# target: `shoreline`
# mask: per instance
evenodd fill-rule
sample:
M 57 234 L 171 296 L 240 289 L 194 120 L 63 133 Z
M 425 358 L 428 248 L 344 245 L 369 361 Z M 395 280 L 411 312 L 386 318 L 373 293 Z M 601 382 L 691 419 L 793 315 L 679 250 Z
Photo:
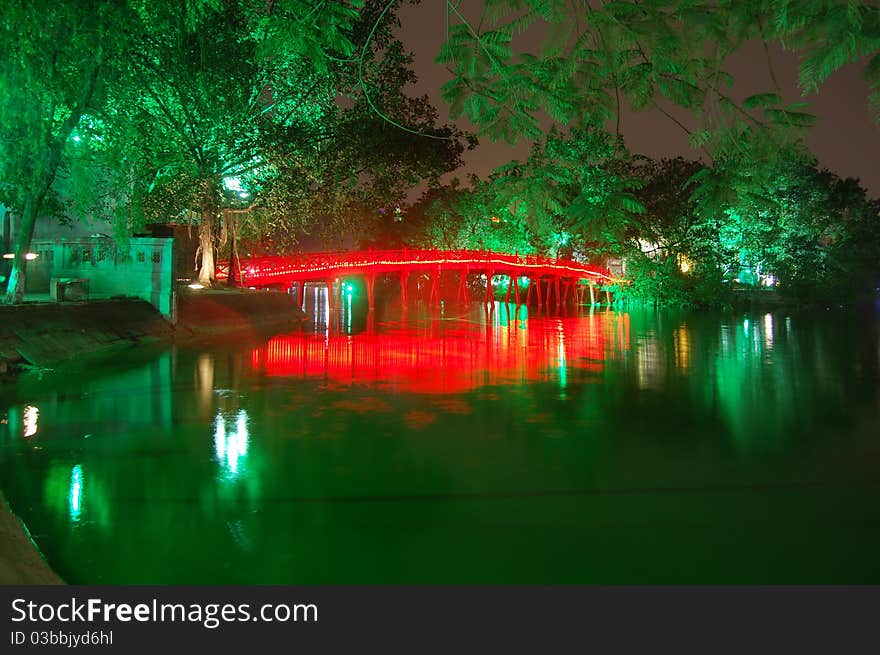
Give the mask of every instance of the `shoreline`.
M 128 298 L 115 298 L 77 302 L 40 302 L 9 306 L 0 305 L 0 383 L 13 381 L 26 370 L 46 370 L 67 362 L 97 361 L 132 347 L 172 344 L 187 344 L 243 335 L 258 335 L 295 329 L 307 318 L 290 295 L 283 292 L 217 289 L 191 293 L 181 293 L 178 306 L 178 322 L 173 325 L 146 301 Z
M 25 524 L 12 510 L 1 488 L 0 491 L 0 585 L 63 585 L 67 584 L 50 566 L 28 532 Z
M 306 317 L 289 294 L 277 292 L 220 289 L 180 295 L 178 324 L 172 325 L 146 301 L 124 298 L 63 303 L 42 302 L 0 307 L 0 384 L 14 384 L 21 374 L 29 370 L 50 371 L 57 365 L 99 363 L 126 350 L 174 344 L 189 344 L 242 335 L 256 335 L 281 331 L 299 326 Z M 0 487 L 0 585 L 60 585 L 67 584 L 51 567 L 28 532 L 27 526 L 12 509 Z

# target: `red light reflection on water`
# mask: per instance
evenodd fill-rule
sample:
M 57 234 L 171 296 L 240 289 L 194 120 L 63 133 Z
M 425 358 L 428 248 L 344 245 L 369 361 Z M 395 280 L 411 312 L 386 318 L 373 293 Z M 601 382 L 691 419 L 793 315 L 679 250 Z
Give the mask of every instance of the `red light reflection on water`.
M 526 320 L 512 319 L 502 326 L 490 317 L 488 324 L 457 320 L 435 322 L 427 329 L 400 323 L 387 325 L 372 333 L 321 336 L 301 333 L 274 337 L 251 353 L 252 368 L 269 376 L 282 376 L 324 380 L 341 385 L 363 385 L 401 392 L 433 394 L 447 394 L 467 392 L 483 386 L 554 380 L 564 384 L 568 370 L 579 369 L 602 371 L 606 359 L 629 347 L 629 321 L 627 315 L 602 312 L 582 317 L 533 317 Z

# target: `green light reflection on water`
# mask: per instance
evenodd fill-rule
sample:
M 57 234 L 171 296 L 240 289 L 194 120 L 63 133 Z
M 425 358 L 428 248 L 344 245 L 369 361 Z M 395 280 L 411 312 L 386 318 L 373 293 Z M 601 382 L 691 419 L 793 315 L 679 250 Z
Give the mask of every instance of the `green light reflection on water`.
M 497 326 L 507 312 L 501 303 L 489 317 L 481 310 L 410 332 L 398 321 L 389 328 L 405 348 L 398 360 L 443 356 L 471 385 L 450 393 L 402 389 L 396 371 L 377 365 L 378 385 L 352 374 L 356 366 L 373 364 L 375 335 L 345 335 L 346 349 L 322 336 L 296 341 L 288 372 L 269 375 L 252 364 L 252 345 L 219 347 L 208 353 L 183 349 L 157 363 L 82 381 L 78 391 L 41 389 L 9 408 L 10 438 L 0 449 L 0 479 L 13 507 L 22 514 L 48 558 L 72 582 L 155 583 L 506 582 L 880 582 L 876 525 L 878 496 L 870 454 L 878 452 L 878 323 L 860 317 L 849 322 L 765 315 L 725 316 L 597 312 L 582 317 L 530 316 L 511 307 L 509 328 L 486 331 L 483 319 Z M 23 438 L 23 407 L 40 406 L 40 434 Z M 327 362 L 340 353 L 351 353 L 347 377 L 334 378 Z M 431 365 L 424 377 L 439 377 L 440 365 Z M 502 376 L 505 361 L 518 367 Z M 314 351 L 314 362 L 296 358 Z

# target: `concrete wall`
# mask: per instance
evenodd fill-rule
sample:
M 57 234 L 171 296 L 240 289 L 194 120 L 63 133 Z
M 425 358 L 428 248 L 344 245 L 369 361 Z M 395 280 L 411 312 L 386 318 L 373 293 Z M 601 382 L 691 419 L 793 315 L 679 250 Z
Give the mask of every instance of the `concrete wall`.
M 87 279 L 89 295 L 98 297 L 121 296 L 139 298 L 148 302 L 173 323 L 176 319 L 176 293 L 174 263 L 174 238 L 131 238 L 127 246 L 118 246 L 112 239 L 100 237 L 75 239 L 33 240 L 31 250 L 39 256 L 28 264 L 27 292 L 48 293 L 53 278 Z

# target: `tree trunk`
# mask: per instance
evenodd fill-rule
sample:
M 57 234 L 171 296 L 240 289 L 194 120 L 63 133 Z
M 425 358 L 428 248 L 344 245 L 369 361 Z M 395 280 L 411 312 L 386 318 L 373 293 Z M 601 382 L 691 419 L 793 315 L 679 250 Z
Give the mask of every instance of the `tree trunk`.
M 227 286 L 234 287 L 238 287 L 241 280 L 240 266 L 237 249 L 237 228 L 236 224 L 237 220 L 235 213 L 227 213 L 227 223 L 230 241 L 230 254 L 228 268 Z
M 203 193 L 201 205 L 201 217 L 199 232 L 201 259 L 198 279 L 199 283 L 206 287 L 211 287 L 215 279 L 215 265 L 213 229 L 216 216 L 216 208 L 210 183 L 206 183 Z
M 14 259 L 7 285 L 5 300 L 6 304 L 19 304 L 23 301 L 27 260 L 25 256 L 29 249 L 33 235 L 39 203 L 38 199 L 31 196 L 26 200 L 20 220 L 17 226 L 13 247 Z
M 52 117 L 44 125 L 44 158 L 38 167 L 31 190 L 25 199 L 21 213 L 21 219 L 14 238 L 14 258 L 4 301 L 8 304 L 17 304 L 23 302 L 27 260 L 25 256 L 30 248 L 36 221 L 46 196 L 54 180 L 61 161 L 61 155 L 64 145 L 83 113 L 92 101 L 99 73 L 103 60 L 103 50 L 99 44 L 90 68 L 84 77 L 83 86 L 79 100 L 60 128 L 57 135 L 53 136 L 49 128 Z
M 14 255 L 13 264 L 7 285 L 5 304 L 20 304 L 23 300 L 25 285 L 27 260 L 25 256 L 29 251 L 38 214 L 54 178 L 58 165 L 60 154 L 57 149 L 50 152 L 33 192 L 26 197 L 20 220 L 15 231 L 13 250 Z

